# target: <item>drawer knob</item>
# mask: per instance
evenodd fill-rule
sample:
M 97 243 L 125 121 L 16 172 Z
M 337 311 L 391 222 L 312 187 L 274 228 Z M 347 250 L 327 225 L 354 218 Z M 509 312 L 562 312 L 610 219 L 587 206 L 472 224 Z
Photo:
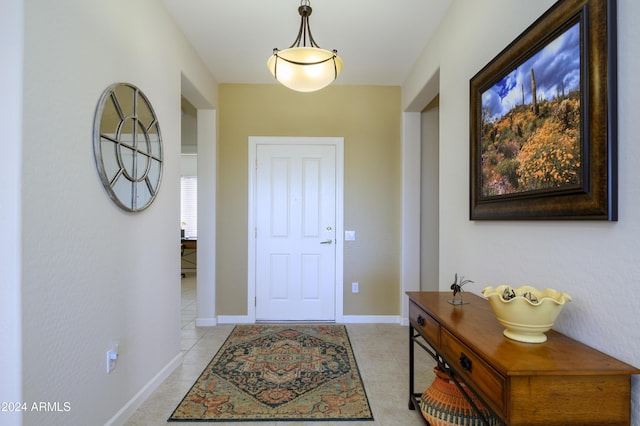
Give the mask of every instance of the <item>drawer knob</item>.
M 460 366 L 465 370 L 470 372 L 472 368 L 472 361 L 463 353 L 460 354 L 459 360 Z
M 425 321 L 423 317 L 420 314 L 417 318 L 417 321 L 420 326 L 424 326 L 425 325 Z

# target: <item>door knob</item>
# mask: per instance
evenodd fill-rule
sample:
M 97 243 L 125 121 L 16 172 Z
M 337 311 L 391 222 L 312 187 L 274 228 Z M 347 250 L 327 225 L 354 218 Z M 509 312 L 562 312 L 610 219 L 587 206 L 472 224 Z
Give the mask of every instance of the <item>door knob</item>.
M 328 240 L 320 242 L 320 244 L 332 244 L 332 239 L 328 239 Z

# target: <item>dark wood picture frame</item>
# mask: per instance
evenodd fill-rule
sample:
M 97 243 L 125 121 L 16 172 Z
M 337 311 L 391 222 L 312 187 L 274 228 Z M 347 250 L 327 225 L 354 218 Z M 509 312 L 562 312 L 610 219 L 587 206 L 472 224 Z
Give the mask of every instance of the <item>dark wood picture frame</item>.
M 470 80 L 470 220 L 565 219 L 617 220 L 617 103 L 616 0 L 561 0 L 556 3 Z M 558 48 L 561 43 L 567 47 L 568 57 Z M 534 74 L 533 62 L 540 66 Z M 544 59 L 554 59 L 543 66 Z M 535 84 L 540 73 L 540 84 Z

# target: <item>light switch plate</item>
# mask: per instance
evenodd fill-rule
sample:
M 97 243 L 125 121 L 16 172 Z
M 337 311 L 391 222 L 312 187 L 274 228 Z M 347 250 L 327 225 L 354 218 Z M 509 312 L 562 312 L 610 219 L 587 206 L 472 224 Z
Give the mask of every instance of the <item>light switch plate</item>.
M 347 230 L 346 232 L 345 230 L 345 241 L 355 241 L 356 237 L 355 235 L 355 231 L 351 230 Z

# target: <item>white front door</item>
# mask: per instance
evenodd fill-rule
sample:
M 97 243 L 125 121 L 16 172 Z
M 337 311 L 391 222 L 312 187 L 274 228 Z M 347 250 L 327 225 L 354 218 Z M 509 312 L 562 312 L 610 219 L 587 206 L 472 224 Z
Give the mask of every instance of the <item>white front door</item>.
M 277 320 L 315 320 L 326 321 L 335 320 L 336 274 L 336 146 L 319 144 L 258 144 L 256 148 L 255 239 L 255 256 L 256 320 L 262 321 Z

